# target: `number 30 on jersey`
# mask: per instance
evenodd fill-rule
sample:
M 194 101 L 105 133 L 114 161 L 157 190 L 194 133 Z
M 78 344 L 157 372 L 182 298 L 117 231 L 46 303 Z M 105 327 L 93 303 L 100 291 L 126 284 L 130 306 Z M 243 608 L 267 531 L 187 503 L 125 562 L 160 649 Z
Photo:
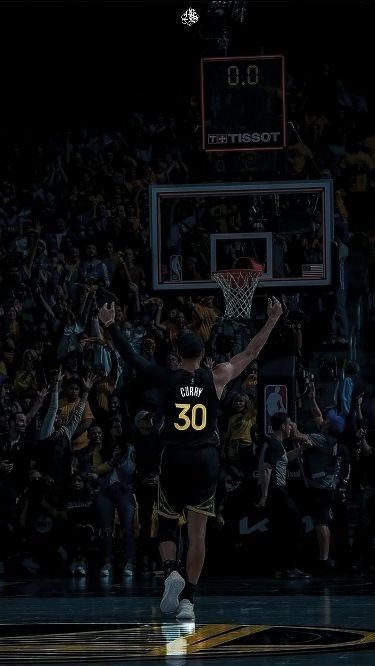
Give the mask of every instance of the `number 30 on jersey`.
M 176 403 L 175 407 L 181 410 L 177 418 L 183 423 L 178 423 L 174 422 L 174 425 L 177 430 L 182 431 L 189 429 L 190 427 L 194 430 L 198 431 L 202 430 L 206 427 L 207 419 L 207 411 L 205 406 L 201 404 L 196 404 L 192 406 L 191 404 Z

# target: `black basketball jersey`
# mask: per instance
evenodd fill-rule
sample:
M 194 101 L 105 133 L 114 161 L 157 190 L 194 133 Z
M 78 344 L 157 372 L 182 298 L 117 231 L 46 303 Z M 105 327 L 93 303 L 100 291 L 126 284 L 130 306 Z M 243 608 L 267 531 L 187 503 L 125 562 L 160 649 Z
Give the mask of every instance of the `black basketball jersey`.
M 217 430 L 217 417 L 219 402 L 211 371 L 200 368 L 193 373 L 182 369 L 172 372 L 169 377 L 169 384 L 165 387 L 164 400 L 164 424 L 162 435 L 165 445 L 177 447 L 219 446 L 219 438 Z

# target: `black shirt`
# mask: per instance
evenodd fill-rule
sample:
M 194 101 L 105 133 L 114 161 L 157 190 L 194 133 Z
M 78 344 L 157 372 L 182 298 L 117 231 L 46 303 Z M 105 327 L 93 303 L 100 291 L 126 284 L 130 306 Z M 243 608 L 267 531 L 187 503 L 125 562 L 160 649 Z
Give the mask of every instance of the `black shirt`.
M 219 437 L 217 431 L 217 416 L 219 401 L 214 383 L 212 371 L 200 368 L 192 373 L 182 369 L 173 371 L 157 364 L 152 364 L 134 351 L 130 343 L 121 334 L 115 326 L 111 325 L 109 329 L 114 343 L 123 360 L 137 371 L 144 381 L 152 384 L 159 389 L 160 402 L 159 409 L 164 421 L 163 429 L 161 434 L 164 444 L 177 447 L 219 446 Z
M 218 446 L 219 442 L 217 430 L 217 416 L 219 401 L 214 383 L 212 372 L 206 369 L 199 368 L 194 373 L 182 369 L 174 371 L 171 375 L 164 397 L 164 413 L 165 417 L 163 435 L 166 444 L 175 447 L 198 447 L 204 445 Z
M 286 487 L 286 476 L 288 461 L 286 451 L 281 441 L 272 435 L 271 435 L 266 443 L 263 455 L 264 463 L 268 463 L 272 468 L 270 487 Z

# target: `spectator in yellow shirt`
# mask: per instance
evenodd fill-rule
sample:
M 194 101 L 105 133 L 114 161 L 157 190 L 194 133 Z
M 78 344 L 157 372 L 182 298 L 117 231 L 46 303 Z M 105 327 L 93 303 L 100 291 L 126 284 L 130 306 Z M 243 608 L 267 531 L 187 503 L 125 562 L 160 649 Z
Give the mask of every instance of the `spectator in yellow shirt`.
M 255 425 L 257 413 L 253 399 L 243 393 L 239 393 L 234 395 L 232 402 L 232 414 L 229 419 L 225 439 L 225 458 L 231 464 L 237 465 L 241 470 L 245 471 L 252 453 L 251 447 L 252 445 L 251 428 Z
M 80 400 L 81 384 L 80 379 L 73 377 L 67 381 L 65 387 L 67 397 L 60 399 L 59 402 L 60 416 L 62 420 L 62 425 L 66 425 L 69 420 L 71 415 L 76 409 Z M 86 447 L 89 443 L 88 432 L 94 418 L 88 402 L 87 401 L 79 424 L 72 438 L 72 448 L 73 452 L 80 450 Z

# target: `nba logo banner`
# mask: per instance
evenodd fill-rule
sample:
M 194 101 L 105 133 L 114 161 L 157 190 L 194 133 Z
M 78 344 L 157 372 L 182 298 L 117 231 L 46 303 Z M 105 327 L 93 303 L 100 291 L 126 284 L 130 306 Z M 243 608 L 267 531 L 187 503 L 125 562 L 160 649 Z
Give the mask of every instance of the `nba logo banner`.
M 287 413 L 288 409 L 288 393 L 286 385 L 266 385 L 264 389 L 264 416 L 265 434 L 268 435 L 272 434 L 272 427 L 271 423 L 272 417 L 275 413 Z

